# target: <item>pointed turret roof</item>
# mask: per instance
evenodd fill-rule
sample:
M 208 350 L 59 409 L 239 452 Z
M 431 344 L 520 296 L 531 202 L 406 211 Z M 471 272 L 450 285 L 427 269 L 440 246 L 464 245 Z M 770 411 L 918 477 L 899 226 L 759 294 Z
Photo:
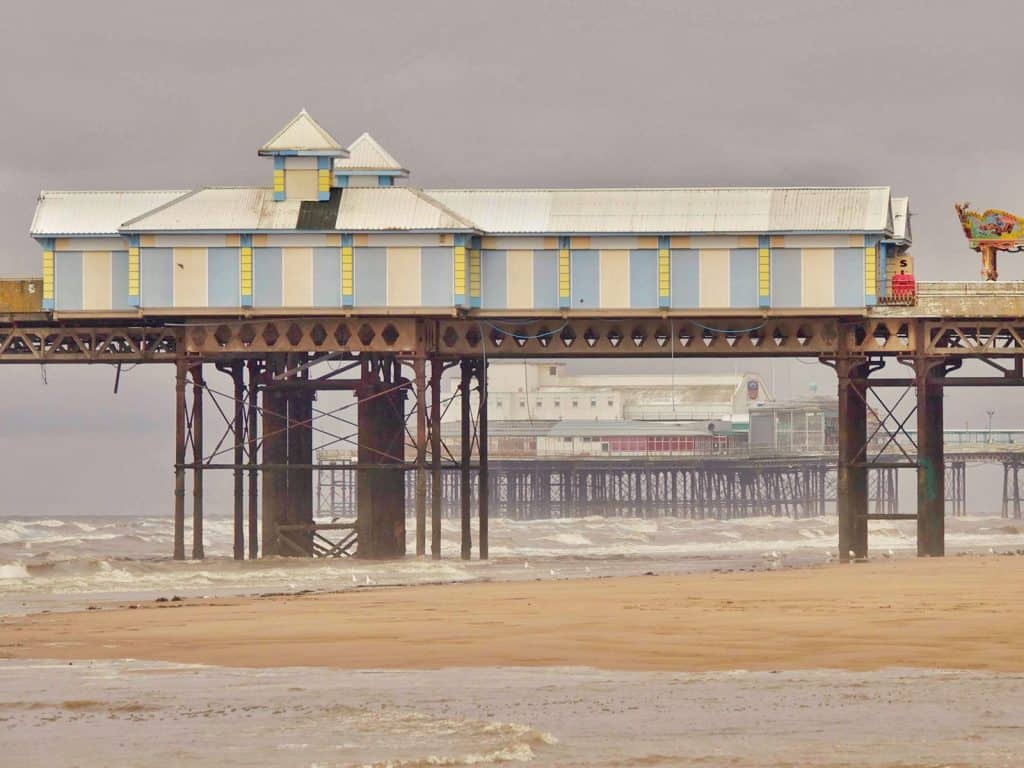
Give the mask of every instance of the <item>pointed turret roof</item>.
M 335 165 L 336 170 L 343 171 L 363 171 L 384 172 L 400 175 L 408 175 L 408 171 L 366 131 L 347 147 L 348 157 L 336 160 Z
M 307 154 L 332 155 L 340 157 L 347 157 L 348 153 L 338 142 L 303 109 L 259 150 L 259 154 L 264 155 L 299 152 Z

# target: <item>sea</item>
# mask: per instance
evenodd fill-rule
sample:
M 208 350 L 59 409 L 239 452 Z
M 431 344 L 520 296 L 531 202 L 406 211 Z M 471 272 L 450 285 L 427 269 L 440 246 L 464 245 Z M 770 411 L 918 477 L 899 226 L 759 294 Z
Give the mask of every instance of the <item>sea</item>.
M 73 662 L 0 660 L 0 764 L 7 766 L 293 766 L 305 768 L 491 765 L 584 766 L 698 766 L 702 768 L 875 768 L 1024 766 L 1024 675 L 949 670 L 887 669 L 868 672 L 735 670 L 715 673 L 617 672 L 585 668 L 490 668 L 399 671 L 310 668 L 241 669 L 126 660 Z M 585 518 L 491 522 L 491 560 L 460 561 L 458 520 L 443 521 L 443 560 L 410 557 L 398 562 L 272 559 L 237 562 L 231 559 L 232 525 L 228 519 L 207 519 L 205 561 L 172 561 L 172 527 L 165 517 L 0 518 L 0 617 L 181 597 L 361 590 L 391 585 L 498 580 L 554 580 L 626 575 L 770 570 L 819 566 L 835 559 L 836 518 L 759 517 L 724 521 L 669 518 Z M 947 518 L 947 554 L 1024 554 L 1024 522 L 993 517 Z M 872 523 L 872 558 L 909 558 L 915 555 L 914 522 Z

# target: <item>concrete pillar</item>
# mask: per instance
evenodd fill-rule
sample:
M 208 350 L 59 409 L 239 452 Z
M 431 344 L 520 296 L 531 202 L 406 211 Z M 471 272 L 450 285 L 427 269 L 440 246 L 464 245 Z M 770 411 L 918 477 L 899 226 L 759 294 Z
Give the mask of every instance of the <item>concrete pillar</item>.
M 404 406 L 406 388 L 396 381 L 382 381 L 376 368 L 373 364 L 365 366 L 363 379 L 356 391 L 358 402 L 358 459 L 357 482 L 358 556 L 362 558 L 382 559 L 403 557 L 406 551 L 405 529 L 404 448 L 405 421 Z
M 839 359 L 837 368 L 838 380 L 838 438 L 837 505 L 839 528 L 839 557 L 842 562 L 848 562 L 851 557 L 858 559 L 867 557 L 868 477 L 866 463 L 868 458 L 865 445 L 867 440 L 866 399 L 866 366 Z
M 929 374 L 927 365 L 919 364 L 917 370 L 917 421 L 918 447 L 917 494 L 918 499 L 917 522 L 918 556 L 944 556 L 944 515 L 945 485 L 943 431 L 943 391 L 941 375 L 938 371 Z

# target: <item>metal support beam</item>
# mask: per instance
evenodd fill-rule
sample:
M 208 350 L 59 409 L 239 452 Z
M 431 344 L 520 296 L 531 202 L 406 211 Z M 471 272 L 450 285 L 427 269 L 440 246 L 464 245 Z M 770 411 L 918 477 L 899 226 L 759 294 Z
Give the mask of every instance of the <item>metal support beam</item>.
M 238 360 L 232 362 L 231 373 L 234 388 L 233 437 L 234 461 L 236 466 L 233 470 L 233 555 L 235 560 L 242 560 L 245 556 L 244 482 L 243 471 L 245 432 L 245 406 L 244 361 Z
M 430 389 L 431 395 L 430 418 L 431 466 L 431 557 L 436 560 L 441 558 L 441 538 L 443 491 L 442 481 L 441 400 L 441 378 L 444 364 L 440 358 L 434 356 L 431 360 L 431 376 Z
M 460 468 L 461 537 L 461 559 L 466 560 L 471 558 L 472 541 L 471 536 L 471 480 L 470 467 L 472 450 L 471 437 L 471 416 L 470 393 L 473 364 L 470 359 L 461 359 L 460 364 L 460 374 L 461 457 Z
M 854 358 L 837 360 L 838 392 L 838 451 L 837 496 L 839 557 L 842 562 L 867 558 L 868 471 L 864 462 L 867 442 L 866 389 L 867 367 L 863 360 Z
M 192 427 L 193 487 L 192 559 L 200 560 L 204 558 L 204 537 L 203 522 L 204 514 L 203 503 L 204 499 L 203 474 L 203 396 L 204 382 L 201 363 L 191 367 L 191 376 L 193 384 Z
M 427 430 L 426 411 L 426 391 L 425 358 L 421 356 L 413 361 L 416 404 L 416 431 L 415 435 L 416 447 L 415 511 L 416 523 L 416 556 L 424 556 L 426 551 L 426 471 L 425 467 Z
M 286 472 L 279 467 L 287 462 L 286 422 L 287 412 L 287 400 L 283 393 L 271 387 L 263 387 L 262 460 L 265 466 L 262 475 L 262 548 L 265 557 L 278 555 L 278 525 L 285 522 L 284 513 L 287 487 Z M 266 374 L 271 375 L 283 369 L 285 364 L 284 355 L 274 354 L 267 357 Z
M 247 427 L 246 431 L 249 473 L 248 482 L 248 522 L 249 544 L 249 559 L 256 559 L 259 553 L 258 530 L 258 473 L 257 468 L 258 404 L 259 388 L 258 384 L 259 370 L 259 360 L 248 360 L 248 404 Z
M 483 560 L 489 559 L 489 479 L 488 456 L 488 405 L 487 382 L 487 364 L 485 360 L 480 360 L 477 365 L 477 373 L 479 400 L 478 409 L 478 494 L 479 536 L 479 558 Z
M 945 493 L 943 430 L 943 406 L 942 367 L 923 359 L 918 361 L 916 365 L 918 450 L 917 491 L 918 510 L 917 515 L 918 556 L 942 556 L 944 552 L 944 515 Z
M 286 507 L 284 511 L 285 519 L 290 526 L 310 526 L 313 521 L 313 501 L 312 462 L 312 425 L 314 392 L 308 385 L 308 371 L 302 371 L 299 377 L 289 380 L 293 386 L 285 388 L 285 400 L 287 404 L 287 495 Z M 313 556 L 312 532 L 307 528 L 293 528 L 288 532 L 289 546 L 280 549 L 279 554 L 293 556 Z M 289 369 L 303 368 L 307 357 L 304 353 L 289 355 L 288 364 Z M 277 389 L 277 383 L 268 385 L 268 389 Z
M 175 448 L 174 481 L 173 550 L 174 560 L 185 560 L 184 533 L 185 503 L 185 456 L 186 434 L 186 402 L 185 398 L 187 363 L 184 358 L 179 357 L 176 361 L 175 406 Z

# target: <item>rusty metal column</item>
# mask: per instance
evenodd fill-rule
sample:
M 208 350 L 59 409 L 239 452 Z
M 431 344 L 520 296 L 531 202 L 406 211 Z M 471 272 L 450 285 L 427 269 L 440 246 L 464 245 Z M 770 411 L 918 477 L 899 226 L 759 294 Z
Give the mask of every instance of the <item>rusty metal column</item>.
M 308 375 L 304 372 L 299 376 L 288 381 L 293 385 L 288 389 L 287 470 L 287 504 L 284 517 L 289 525 L 309 525 L 313 524 L 312 433 L 313 405 L 314 392 L 309 386 Z M 291 530 L 287 538 L 297 546 L 281 550 L 279 554 L 293 556 L 303 553 L 311 557 L 313 553 L 311 530 L 307 532 Z M 289 366 L 306 364 L 306 355 L 301 355 L 289 361 Z
M 443 493 L 441 464 L 442 460 L 441 421 L 441 378 L 443 370 L 443 364 L 440 358 L 434 356 L 431 360 L 431 396 L 430 419 L 431 453 L 431 557 L 436 560 L 441 558 L 441 534 Z
M 249 475 L 248 482 L 248 511 L 249 559 L 257 559 L 259 550 L 258 533 L 258 494 L 257 445 L 258 423 L 259 361 L 250 359 L 248 363 L 249 378 L 247 427 L 246 434 L 247 442 Z
M 185 397 L 187 364 L 183 356 L 176 359 L 176 374 L 175 393 L 176 397 L 175 418 L 174 512 L 173 521 L 174 534 L 173 539 L 173 559 L 178 560 L 185 560 L 184 535 L 185 495 L 185 455 L 186 433 L 186 402 Z
M 233 555 L 236 560 L 244 560 L 245 552 L 244 530 L 243 473 L 245 430 L 244 389 L 244 362 L 240 360 L 232 361 L 231 373 L 234 386 L 234 414 L 233 419 L 234 453 L 233 485 L 234 539 Z
M 426 473 L 425 469 L 426 449 L 426 394 L 425 357 L 416 357 L 413 362 L 416 403 L 416 466 L 415 489 L 416 543 L 416 556 L 424 556 L 426 549 Z
M 479 526 L 479 558 L 485 560 L 489 558 L 489 480 L 488 457 L 488 424 L 487 365 L 486 360 L 479 360 L 477 370 L 479 399 L 478 412 L 478 504 Z
M 944 512 L 945 494 L 943 428 L 943 391 L 941 366 L 933 370 L 927 360 L 919 360 L 915 368 L 917 399 L 918 458 L 917 481 L 917 522 L 918 556 L 944 556 Z
M 201 363 L 191 368 L 193 387 L 192 434 L 193 482 L 192 559 L 204 559 L 203 504 L 203 395 L 204 382 Z
M 867 557 L 868 474 L 867 468 L 866 365 L 857 360 L 841 359 L 837 361 L 838 391 L 838 435 L 837 498 L 839 557 L 841 562 L 848 562 L 851 558 L 860 559 Z
M 264 557 L 278 555 L 277 525 L 284 521 L 283 512 L 286 499 L 286 475 L 283 468 L 287 455 L 287 440 L 285 428 L 287 416 L 287 400 L 281 390 L 271 385 L 270 378 L 284 367 L 280 354 L 271 354 L 267 360 L 267 384 L 263 388 L 262 451 L 263 472 L 262 481 L 262 545 Z
M 471 378 L 473 371 L 473 362 L 469 359 L 461 359 L 460 364 L 461 379 L 460 384 L 461 445 L 460 478 L 461 528 L 461 557 L 465 560 L 471 559 L 471 485 L 470 468 L 472 451 L 471 438 L 471 418 L 470 395 Z

